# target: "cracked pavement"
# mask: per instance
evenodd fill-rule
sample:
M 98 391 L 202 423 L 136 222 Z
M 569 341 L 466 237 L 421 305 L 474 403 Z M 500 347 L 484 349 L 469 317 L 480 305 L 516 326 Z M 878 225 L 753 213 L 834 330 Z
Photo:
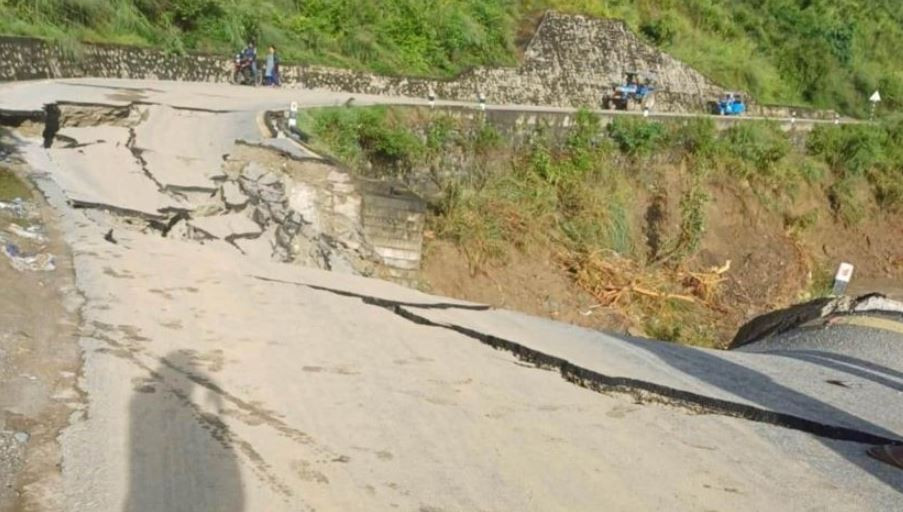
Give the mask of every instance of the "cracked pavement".
M 59 228 L 71 250 L 77 291 L 82 301 L 78 330 L 82 366 L 70 420 L 60 427 L 61 476 L 25 500 L 32 510 L 294 510 L 803 510 L 896 510 L 903 487 L 903 473 L 866 458 L 864 442 L 902 439 L 900 359 L 888 358 L 882 377 L 768 353 L 712 351 L 620 337 L 418 292 L 384 281 L 276 262 L 262 249 L 237 250 L 227 239 L 255 228 L 231 213 L 205 218 L 212 240 L 163 236 L 155 229 L 136 229 L 133 218 L 166 220 L 176 212 L 203 212 L 211 193 L 220 190 L 223 155 L 233 151 L 235 141 L 261 139 L 260 112 L 298 102 L 303 106 L 343 103 L 350 95 L 312 91 L 259 90 L 222 85 L 103 80 L 69 80 L 0 85 L 0 110 L 30 111 L 60 101 L 121 107 L 139 103 L 139 117 L 96 126 L 65 126 L 58 133 L 71 142 L 44 149 L 41 138 L 23 136 L 15 150 L 58 215 Z M 418 101 L 356 96 L 356 103 Z

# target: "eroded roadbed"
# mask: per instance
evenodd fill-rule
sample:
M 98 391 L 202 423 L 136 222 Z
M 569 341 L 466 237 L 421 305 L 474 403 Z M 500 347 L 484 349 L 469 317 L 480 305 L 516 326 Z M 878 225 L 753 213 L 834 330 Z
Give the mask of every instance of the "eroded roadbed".
M 44 510 L 599 510 L 739 510 L 894 510 L 903 477 L 865 456 L 862 441 L 899 438 L 897 420 L 867 407 L 854 393 L 821 393 L 824 370 L 795 365 L 793 379 L 752 363 L 758 354 L 721 355 L 708 351 L 595 336 L 575 328 L 433 296 L 362 275 L 369 252 L 339 215 L 325 217 L 298 198 L 327 197 L 349 210 L 348 181 L 316 166 L 294 168 L 258 147 L 237 148 L 234 141 L 257 129 L 257 110 L 282 108 L 288 99 L 284 90 L 250 100 L 245 89 L 160 83 L 141 95 L 152 108 L 123 128 L 122 117 L 56 133 L 76 140 L 44 148 L 40 130 L 20 131 L 16 149 L 56 213 L 65 240 L 71 248 L 77 289 L 83 300 L 77 333 L 85 365 L 65 383 L 85 397 L 59 438 L 61 448 L 58 502 L 44 502 Z M 523 346 L 579 368 L 848 429 L 873 437 L 837 437 L 714 410 L 650 399 L 648 394 L 608 393 L 516 350 Z M 291 171 L 312 176 L 331 194 L 287 194 Z M 195 144 L 178 145 L 181 136 L 227 154 L 213 158 L 193 153 Z M 59 90 L 42 84 L 31 103 L 52 102 Z M 115 89 L 85 91 L 98 104 Z M 344 97 L 310 95 L 306 102 L 341 101 Z M 167 108 L 194 101 L 204 112 Z M 110 186 L 109 180 L 119 178 L 141 186 Z M 75 154 L 101 158 L 96 167 Z M 494 337 L 511 345 L 497 347 L 486 341 Z

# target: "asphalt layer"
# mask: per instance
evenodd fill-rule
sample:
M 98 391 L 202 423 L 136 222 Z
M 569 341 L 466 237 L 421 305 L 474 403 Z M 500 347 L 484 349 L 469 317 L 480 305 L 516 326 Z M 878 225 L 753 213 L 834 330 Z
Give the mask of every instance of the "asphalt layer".
M 903 474 L 866 457 L 864 443 L 903 440 L 900 336 L 862 326 L 837 325 L 788 333 L 781 339 L 729 353 L 605 334 L 515 313 L 429 295 L 381 281 L 250 258 L 219 239 L 202 243 L 171 239 L 141 228 L 140 215 L 168 215 L 172 208 L 192 212 L 205 206 L 185 190 L 216 186 L 217 165 L 236 139 L 248 140 L 259 127 L 259 114 L 298 101 L 303 107 L 344 103 L 351 95 L 318 91 L 262 90 L 221 85 L 136 81 L 78 80 L 0 85 L 0 111 L 38 111 L 52 102 L 121 106 L 140 104 L 149 114 L 134 128 L 135 144 L 149 159 L 125 148 L 116 129 L 101 143 L 95 131 L 65 130 L 71 138 L 95 139 L 93 145 L 44 148 L 41 137 L 23 135 L 16 149 L 56 212 L 73 255 L 78 291 L 84 298 L 80 330 L 83 361 L 78 387 L 85 401 L 62 427 L 59 493 L 63 510 L 760 510 L 897 510 L 903 490 Z M 355 103 L 426 103 L 416 99 L 357 97 Z

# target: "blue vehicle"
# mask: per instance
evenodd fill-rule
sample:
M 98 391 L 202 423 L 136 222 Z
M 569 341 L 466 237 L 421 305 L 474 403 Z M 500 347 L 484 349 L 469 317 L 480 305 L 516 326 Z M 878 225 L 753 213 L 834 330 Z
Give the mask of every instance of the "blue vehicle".
M 717 103 L 718 114 L 725 116 L 736 116 L 744 114 L 746 111 L 746 105 L 741 95 L 737 93 L 727 92 Z
M 650 80 L 642 81 L 638 78 L 638 73 L 634 72 L 627 72 L 626 75 L 625 83 L 614 86 L 613 93 L 605 99 L 605 107 L 609 109 L 626 110 L 631 110 L 632 106 L 642 106 L 646 104 L 647 100 L 651 98 L 654 92 L 654 88 Z

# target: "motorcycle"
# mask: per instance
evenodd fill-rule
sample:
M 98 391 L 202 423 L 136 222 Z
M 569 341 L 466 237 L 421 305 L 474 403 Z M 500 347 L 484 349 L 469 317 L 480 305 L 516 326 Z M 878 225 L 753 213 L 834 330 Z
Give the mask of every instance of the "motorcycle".
M 233 72 L 231 82 L 236 85 L 246 85 L 259 86 L 262 80 L 261 73 L 254 73 L 252 65 L 252 59 L 244 57 L 241 53 L 235 55 L 233 62 Z

